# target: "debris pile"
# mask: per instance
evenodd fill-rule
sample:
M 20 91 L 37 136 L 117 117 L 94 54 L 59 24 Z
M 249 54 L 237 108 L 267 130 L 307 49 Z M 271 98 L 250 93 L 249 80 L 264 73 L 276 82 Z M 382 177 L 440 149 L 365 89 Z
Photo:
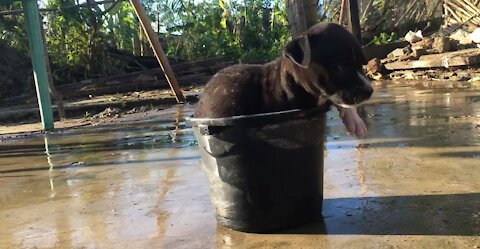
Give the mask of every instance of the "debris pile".
M 57 90 L 61 92 L 64 97 L 69 98 L 96 96 L 106 94 L 129 92 L 134 92 L 142 90 L 149 90 L 167 88 L 168 86 L 163 71 L 159 68 L 154 68 L 141 71 L 128 73 L 117 75 L 94 79 L 84 80 L 80 82 L 73 83 L 59 86 Z M 232 61 L 227 61 L 222 58 L 213 58 L 198 61 L 173 64 L 172 68 L 178 81 L 181 86 L 187 86 L 204 84 L 210 77 L 218 71 L 235 63 Z
M 108 107 L 103 111 L 93 116 L 93 118 L 97 119 L 101 119 L 109 117 L 118 118 L 121 116 L 121 110 L 118 108 L 112 108 Z
M 442 30 L 429 37 L 424 37 L 420 31 L 415 32 L 409 31 L 404 38 L 408 42 L 407 46 L 393 50 L 384 58 L 375 58 L 369 61 L 366 67 L 367 75 L 373 79 L 415 79 L 472 81 L 480 78 L 480 70 L 477 65 L 480 64 L 480 28 L 476 28 L 473 32 L 469 32 L 462 29 L 451 31 Z

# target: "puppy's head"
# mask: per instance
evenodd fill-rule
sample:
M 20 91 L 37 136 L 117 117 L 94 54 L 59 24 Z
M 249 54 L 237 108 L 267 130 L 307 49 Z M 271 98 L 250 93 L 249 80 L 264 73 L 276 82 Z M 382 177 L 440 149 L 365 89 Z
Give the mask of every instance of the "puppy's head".
M 369 80 L 363 75 L 362 66 L 367 63 L 361 47 L 352 34 L 339 25 L 331 23 L 322 23 L 314 26 L 307 31 L 302 35 L 288 43 L 284 51 L 284 55 L 288 58 L 303 76 L 299 83 L 311 94 L 317 94 L 332 101 L 334 104 L 348 108 L 357 105 L 370 98 L 373 91 Z

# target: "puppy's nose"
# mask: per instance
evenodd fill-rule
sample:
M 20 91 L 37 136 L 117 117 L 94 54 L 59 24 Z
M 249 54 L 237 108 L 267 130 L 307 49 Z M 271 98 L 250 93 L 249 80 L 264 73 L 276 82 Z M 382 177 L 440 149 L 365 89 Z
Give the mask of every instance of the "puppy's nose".
M 362 103 L 370 98 L 373 92 L 373 88 L 369 86 L 362 86 L 357 88 L 353 96 L 353 102 L 356 104 Z
M 362 97 L 362 98 L 364 101 L 369 99 L 373 93 L 373 88 L 370 86 L 363 86 L 359 92 L 361 93 L 359 93 Z
M 363 88 L 365 88 L 365 94 L 367 99 L 370 98 L 373 93 L 374 90 L 373 89 L 371 86 L 367 86 Z
M 358 87 L 358 91 L 359 95 L 361 95 L 364 100 L 366 100 L 370 98 L 373 93 L 373 89 L 371 85 L 371 81 L 367 78 L 361 73 L 357 71 L 357 74 L 360 80 L 360 84 Z

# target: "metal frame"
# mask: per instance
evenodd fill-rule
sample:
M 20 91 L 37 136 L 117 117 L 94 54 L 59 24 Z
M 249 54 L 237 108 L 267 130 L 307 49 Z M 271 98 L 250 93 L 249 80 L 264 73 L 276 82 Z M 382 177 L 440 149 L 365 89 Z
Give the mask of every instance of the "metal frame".
M 44 42 L 42 36 L 40 18 L 37 1 L 35 0 L 22 0 L 22 6 L 24 10 L 25 23 L 27 31 L 32 64 L 38 103 L 39 106 L 43 130 L 54 130 L 54 122 L 51 101 L 49 91 L 48 76 L 44 50 Z

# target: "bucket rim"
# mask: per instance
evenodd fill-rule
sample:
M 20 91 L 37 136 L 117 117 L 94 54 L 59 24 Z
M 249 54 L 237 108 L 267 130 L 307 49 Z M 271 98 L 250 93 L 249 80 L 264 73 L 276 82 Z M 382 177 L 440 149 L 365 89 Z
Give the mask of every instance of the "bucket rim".
M 255 114 L 247 115 L 241 115 L 222 118 L 196 118 L 192 116 L 186 117 L 186 121 L 195 126 L 203 125 L 212 126 L 225 126 L 248 125 L 258 125 L 267 124 L 278 123 L 286 121 L 293 119 L 298 119 L 311 118 L 316 116 L 321 118 L 321 115 L 326 113 L 330 108 L 320 107 L 314 107 L 316 108 L 304 109 L 295 109 L 283 111 L 264 113 Z

